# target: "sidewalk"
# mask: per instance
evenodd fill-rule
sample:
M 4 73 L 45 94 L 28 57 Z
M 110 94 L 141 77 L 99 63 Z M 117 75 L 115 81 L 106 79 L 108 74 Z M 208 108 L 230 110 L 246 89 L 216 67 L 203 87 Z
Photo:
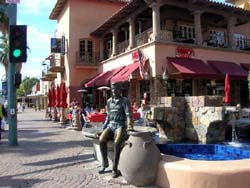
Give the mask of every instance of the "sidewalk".
M 89 139 L 84 139 L 80 131 L 67 130 L 61 127 L 59 123 L 55 123 L 45 118 L 45 111 L 36 111 L 33 109 L 26 109 L 26 112 L 18 112 L 18 146 L 14 147 L 8 145 L 8 130 L 3 132 L 0 147 L 0 188 L 6 187 L 11 188 L 26 188 L 30 187 L 43 188 L 81 188 L 110 187 L 115 188 L 119 187 L 130 188 L 134 188 L 135 186 L 128 185 L 125 180 L 121 177 L 114 179 L 111 178 L 111 173 L 100 175 L 98 173 L 99 163 L 93 157 L 92 145 Z

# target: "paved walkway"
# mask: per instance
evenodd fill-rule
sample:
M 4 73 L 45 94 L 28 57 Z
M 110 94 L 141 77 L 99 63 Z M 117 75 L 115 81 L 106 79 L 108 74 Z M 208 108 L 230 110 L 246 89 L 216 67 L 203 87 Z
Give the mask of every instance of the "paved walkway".
M 99 163 L 93 157 L 92 145 L 89 139 L 84 139 L 80 131 L 67 130 L 63 128 L 57 123 L 52 122 L 45 118 L 45 111 L 36 112 L 32 109 L 28 109 L 24 112 L 18 113 L 18 141 L 19 145 L 15 147 L 8 145 L 8 131 L 5 131 L 2 136 L 3 137 L 0 145 L 0 188 L 6 187 L 11 188 L 26 188 L 30 187 L 43 188 L 77 188 L 114 187 L 134 188 L 135 186 L 128 185 L 125 180 L 121 177 L 117 179 L 112 179 L 110 173 L 102 175 L 98 174 Z

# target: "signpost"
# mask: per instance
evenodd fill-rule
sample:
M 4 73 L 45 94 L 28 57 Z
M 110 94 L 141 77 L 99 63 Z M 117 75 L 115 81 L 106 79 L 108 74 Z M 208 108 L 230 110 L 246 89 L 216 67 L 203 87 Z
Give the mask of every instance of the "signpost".
M 14 85 L 14 80 L 16 69 L 16 63 L 9 63 L 8 66 L 8 90 L 8 115 L 9 133 L 9 137 L 8 137 L 10 146 L 11 145 L 14 146 L 18 145 L 17 132 L 17 115 L 16 110 L 17 106 L 16 99 L 16 89 Z M 9 17 L 9 25 L 16 25 L 17 5 L 15 4 L 9 4 L 8 6 L 8 10 L 7 14 Z

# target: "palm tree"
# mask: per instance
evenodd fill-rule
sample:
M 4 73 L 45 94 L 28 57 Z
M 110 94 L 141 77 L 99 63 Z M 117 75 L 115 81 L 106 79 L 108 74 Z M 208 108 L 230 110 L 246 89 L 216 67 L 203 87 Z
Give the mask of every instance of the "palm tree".
M 8 31 L 9 19 L 5 12 L 0 12 L 0 30 L 2 34 L 0 37 L 0 63 L 5 69 L 5 75 L 8 71 L 8 58 L 9 50 L 8 35 Z M 0 0 L 0 6 L 4 8 L 7 8 L 7 4 L 3 2 L 5 1 Z
M 5 73 L 6 75 L 8 72 L 8 60 L 9 48 L 8 39 L 7 35 L 2 35 L 4 36 L 0 36 L 0 63 L 3 67 L 4 65 Z

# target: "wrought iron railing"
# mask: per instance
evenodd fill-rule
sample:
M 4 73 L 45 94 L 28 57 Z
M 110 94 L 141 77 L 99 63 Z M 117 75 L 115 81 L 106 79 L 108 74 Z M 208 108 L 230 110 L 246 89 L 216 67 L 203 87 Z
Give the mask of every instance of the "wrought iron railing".
M 173 30 L 161 29 L 160 35 L 159 35 L 157 39 L 162 41 L 178 43 L 182 43 L 195 44 L 195 38 L 193 38 L 188 35 L 183 35 L 182 31 L 178 30 Z M 204 46 L 220 48 L 228 48 L 228 38 L 226 34 L 219 40 L 215 40 L 217 39 L 210 36 L 207 37 L 202 39 L 201 44 Z M 149 29 L 135 36 L 135 46 L 137 47 L 150 42 L 154 40 L 152 34 L 152 28 Z M 234 37 L 234 43 L 233 45 L 235 50 L 245 50 L 250 51 L 250 39 L 241 39 Z M 129 44 L 129 40 L 127 40 L 117 44 L 118 48 L 117 50 L 118 54 L 120 54 L 124 52 L 128 49 Z M 111 58 L 112 54 L 112 48 L 104 51 L 104 55 L 105 59 Z M 194 36 L 194 33 L 191 35 Z
M 81 55 L 79 51 L 77 51 L 76 54 L 76 63 L 79 64 L 95 64 L 97 62 L 95 57 L 89 53 L 85 53 L 85 55 Z

